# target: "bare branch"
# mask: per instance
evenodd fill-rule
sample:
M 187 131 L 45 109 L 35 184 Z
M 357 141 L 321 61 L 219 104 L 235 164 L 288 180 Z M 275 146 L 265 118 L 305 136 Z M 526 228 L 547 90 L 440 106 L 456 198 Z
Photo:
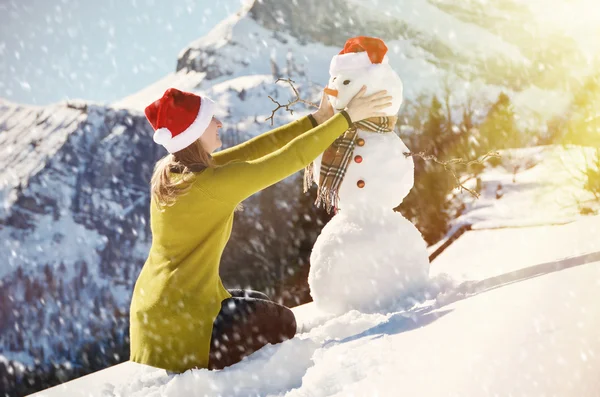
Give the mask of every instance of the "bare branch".
M 500 157 L 500 153 L 490 151 L 479 160 L 475 160 L 467 161 L 461 158 L 456 158 L 445 161 L 439 161 L 435 155 L 426 155 L 425 152 L 414 153 L 410 152 L 404 152 L 405 157 L 420 157 L 424 160 L 433 160 L 434 162 L 443 166 L 445 170 L 450 172 L 453 176 L 456 182 L 455 188 L 460 188 L 461 193 L 464 189 L 477 199 L 481 196 L 478 193 L 464 186 L 464 183 L 472 178 L 469 177 L 461 182 L 454 169 L 451 165 L 463 165 L 467 167 L 473 164 L 483 164 L 488 157 Z
M 275 112 L 282 108 L 285 108 L 285 110 L 290 112 L 293 116 L 293 110 L 289 107 L 297 103 L 302 103 L 317 108 L 319 106 L 309 101 L 304 100 L 300 98 L 297 89 L 293 86 L 294 81 L 290 79 L 278 78 L 275 83 L 281 81 L 279 80 L 288 82 L 293 90 L 296 97 L 293 101 L 291 101 L 287 104 L 282 105 L 282 104 L 275 100 L 270 96 L 268 96 L 274 103 L 278 105 L 272 112 L 272 115 L 264 121 L 271 120 L 271 125 L 273 125 Z

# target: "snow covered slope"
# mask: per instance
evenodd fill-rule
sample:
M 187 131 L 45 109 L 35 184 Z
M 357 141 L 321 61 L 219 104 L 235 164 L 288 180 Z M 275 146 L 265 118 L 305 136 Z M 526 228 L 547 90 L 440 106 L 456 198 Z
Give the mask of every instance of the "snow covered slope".
M 471 224 L 473 229 L 495 228 L 511 226 L 523 226 L 543 224 L 558 224 L 568 222 L 579 218 L 582 206 L 594 198 L 592 193 L 584 189 L 585 182 L 584 173 L 594 156 L 594 148 L 588 147 L 550 145 L 500 151 L 501 163 L 496 167 L 489 162 L 480 178 L 482 186 L 481 198 L 475 199 L 466 193 L 461 200 L 467 205 L 462 215 L 452 221 L 452 225 Z M 470 180 L 470 187 L 475 188 L 475 180 Z
M 477 183 L 481 184 L 480 197 L 476 199 L 466 192 L 456 194 L 463 206 L 459 215 L 449 223 L 449 229 L 444 238 L 428 248 L 431 254 L 439 252 L 453 239 L 466 229 L 475 230 L 543 225 L 557 225 L 571 222 L 580 218 L 582 212 L 597 212 L 600 208 L 592 193 L 584 189 L 585 181 L 585 169 L 592 164 L 595 152 L 594 148 L 588 147 L 550 145 L 498 151 L 501 156 L 498 164 L 488 161 L 484 170 L 478 177 L 465 182 L 465 186 L 471 189 L 476 189 Z
M 291 340 L 278 345 L 270 345 L 237 364 L 221 371 L 191 370 L 179 375 L 169 376 L 162 370 L 127 362 L 108 370 L 48 390 L 37 395 L 51 397 L 68 394 L 72 396 L 287 396 L 395 396 L 399 395 L 446 396 L 518 395 L 599 396 L 600 380 L 597 376 L 600 365 L 600 315 L 595 304 L 600 298 L 600 215 L 566 225 L 469 231 L 433 262 L 431 271 L 438 279 L 450 277 L 455 280 L 454 287 L 446 287 L 436 298 L 407 310 L 382 314 L 362 314 L 354 310 L 338 317 L 325 316 L 317 311 L 312 303 L 294 309 L 299 322 L 312 326 Z M 466 282 L 458 282 L 467 273 Z

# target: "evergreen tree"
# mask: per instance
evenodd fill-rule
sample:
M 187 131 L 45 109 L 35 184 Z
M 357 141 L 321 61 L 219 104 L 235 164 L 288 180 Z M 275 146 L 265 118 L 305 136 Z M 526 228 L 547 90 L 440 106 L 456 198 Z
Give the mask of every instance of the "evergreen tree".
M 463 112 L 461 124 L 461 130 L 462 130 L 466 132 L 470 130 L 474 127 L 474 123 L 472 117 L 472 113 L 464 109 Z
M 600 201 L 600 148 L 597 148 L 592 162 L 585 171 L 585 181 L 584 188 L 592 193 L 596 199 L 596 200 Z
M 575 95 L 570 111 L 566 129 L 565 143 L 569 143 L 596 147 L 600 146 L 600 73 L 587 79 L 583 85 Z
M 512 104 L 509 97 L 501 92 L 496 102 L 492 105 L 479 129 L 482 141 L 482 148 L 484 152 L 506 148 L 510 148 L 521 147 L 523 143 L 523 139 L 516 125 L 515 116 Z
M 538 145 L 544 145 L 557 144 L 563 142 L 566 132 L 567 121 L 565 115 L 556 115 L 546 122 L 546 133 L 539 138 Z
M 35 298 L 35 293 L 32 281 L 29 277 L 26 277 L 25 280 L 24 295 L 24 299 L 27 304 L 33 304 L 33 302 Z
M 24 273 L 23 268 L 19 265 L 16 270 L 15 275 L 16 279 L 17 277 L 17 282 L 23 279 L 24 277 Z
M 415 165 L 415 180 L 414 187 L 399 207 L 395 208 L 415 224 L 428 244 L 433 244 L 446 232 L 448 219 L 447 211 L 449 204 L 447 196 L 451 191 L 453 186 L 448 174 L 442 166 L 432 161 L 426 161 L 418 157 L 413 157 Z M 422 133 L 418 135 L 417 140 L 411 141 L 410 151 L 414 153 L 424 151 L 428 154 L 432 154 L 439 158 L 442 155 L 447 156 L 446 148 L 452 146 L 454 137 L 444 129 L 448 125 L 441 102 L 434 96 L 431 102 L 427 120 L 424 124 Z
M 19 351 L 24 349 L 25 347 L 25 342 L 23 336 L 23 332 L 17 332 L 14 334 L 16 338 L 15 343 L 13 346 L 14 347 L 14 351 Z
M 444 115 L 444 111 L 441 103 L 435 95 L 431 102 L 431 106 L 428 113 L 428 118 L 423 127 L 422 135 L 424 139 L 423 141 L 426 145 L 425 149 L 428 154 L 439 155 L 443 148 L 443 143 L 446 137 L 446 132 L 444 127 L 447 125 L 447 121 Z
M 43 268 L 44 272 L 45 281 L 48 289 L 51 295 L 54 296 L 56 289 L 56 285 L 53 272 L 52 269 L 48 263 L 46 263 Z

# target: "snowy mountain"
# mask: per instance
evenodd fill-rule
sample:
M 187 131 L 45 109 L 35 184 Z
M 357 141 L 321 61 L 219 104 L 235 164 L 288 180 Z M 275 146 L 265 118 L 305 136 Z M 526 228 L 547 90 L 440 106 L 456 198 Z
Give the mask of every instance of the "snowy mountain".
M 561 67 L 562 77 L 556 79 L 554 62 L 564 62 L 562 58 L 537 53 L 547 44 L 557 47 L 556 40 L 551 41 L 536 32 L 535 16 L 528 8 L 516 5 L 497 7 L 487 2 L 479 7 L 451 6 L 441 1 L 343 1 L 335 0 L 327 2 L 307 1 L 298 6 L 298 2 L 259 1 L 247 3 L 238 13 L 221 22 L 212 32 L 194 42 L 180 53 L 177 64 L 177 71 L 145 89 L 113 104 L 117 106 L 142 109 L 149 99 L 160 96 L 166 87 L 173 86 L 215 96 L 211 89 L 216 84 L 243 76 L 263 75 L 292 76 L 322 88 L 328 78 L 328 68 L 331 57 L 339 52 L 348 38 L 358 34 L 382 37 L 388 46 L 390 62 L 404 81 L 406 99 L 413 99 L 423 94 L 442 93 L 447 84 L 451 87 L 454 105 L 460 105 L 472 97 L 477 102 L 494 101 L 501 90 L 510 94 L 523 116 L 545 119 L 564 110 L 570 100 L 570 92 L 563 92 L 563 82 L 580 76 L 584 68 L 578 66 L 577 60 L 582 58 L 580 48 L 563 35 L 566 49 L 571 62 L 569 70 Z M 228 102 L 221 102 L 223 108 L 232 108 Z M 269 101 L 264 100 L 268 110 Z
M 137 114 L 86 103 L 66 103 L 45 107 L 22 106 L 0 101 L 0 118 L 3 166 L 1 173 L 3 205 L 0 232 L 0 240 L 3 263 L 0 272 L 3 293 L 0 297 L 2 307 L 0 344 L 3 354 L 10 358 L 22 349 L 33 356 L 17 355 L 24 363 L 33 364 L 33 359 L 43 361 L 54 355 L 66 360 L 70 342 L 98 339 L 109 328 L 115 325 L 122 329 L 127 322 L 127 310 L 132 283 L 149 247 L 148 198 L 147 180 L 160 153 L 149 137 L 151 132 L 146 119 Z
M 540 84 L 543 74 L 536 59 L 520 41 L 501 33 L 500 21 L 527 17 L 527 10 L 486 7 L 473 10 L 439 1 L 381 0 L 375 2 L 310 0 L 285 2 L 264 0 L 248 2 L 211 32 L 183 49 L 177 61 L 177 70 L 143 90 L 108 106 L 79 101 L 38 107 L 0 101 L 0 160 L 5 164 L 0 171 L 0 242 L 2 255 L 0 309 L 0 354 L 30 364 L 36 361 L 69 359 L 70 344 L 96 340 L 109 328 L 124 333 L 132 288 L 150 245 L 148 210 L 148 183 L 155 161 L 167 153 L 151 141 L 152 131 L 141 110 L 171 86 L 213 97 L 219 108 L 217 115 L 224 121 L 225 137 L 231 145 L 272 128 L 266 121 L 274 107 L 267 95 L 286 102 L 290 97 L 290 88 L 282 83 L 274 84 L 276 77 L 292 77 L 303 98 L 316 102 L 328 75 L 329 62 L 348 38 L 359 34 L 382 37 L 388 44 L 390 61 L 404 81 L 407 100 L 425 93 L 440 93 L 450 83 L 456 105 L 474 95 L 481 103 L 494 100 L 500 91 L 508 92 L 526 115 L 535 115 L 536 123 L 562 111 L 568 105 L 570 94 L 559 85 Z M 277 113 L 275 127 L 309 111 L 300 107 L 294 115 Z M 481 24 L 482 14 L 491 22 Z M 526 29 L 515 22 L 513 29 Z

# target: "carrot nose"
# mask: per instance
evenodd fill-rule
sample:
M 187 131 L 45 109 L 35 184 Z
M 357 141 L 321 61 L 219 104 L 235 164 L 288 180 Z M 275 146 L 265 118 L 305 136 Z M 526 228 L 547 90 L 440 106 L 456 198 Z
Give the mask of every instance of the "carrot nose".
M 326 87 L 324 90 L 325 93 L 329 95 L 333 96 L 337 98 L 338 94 L 338 90 L 331 89 Z

